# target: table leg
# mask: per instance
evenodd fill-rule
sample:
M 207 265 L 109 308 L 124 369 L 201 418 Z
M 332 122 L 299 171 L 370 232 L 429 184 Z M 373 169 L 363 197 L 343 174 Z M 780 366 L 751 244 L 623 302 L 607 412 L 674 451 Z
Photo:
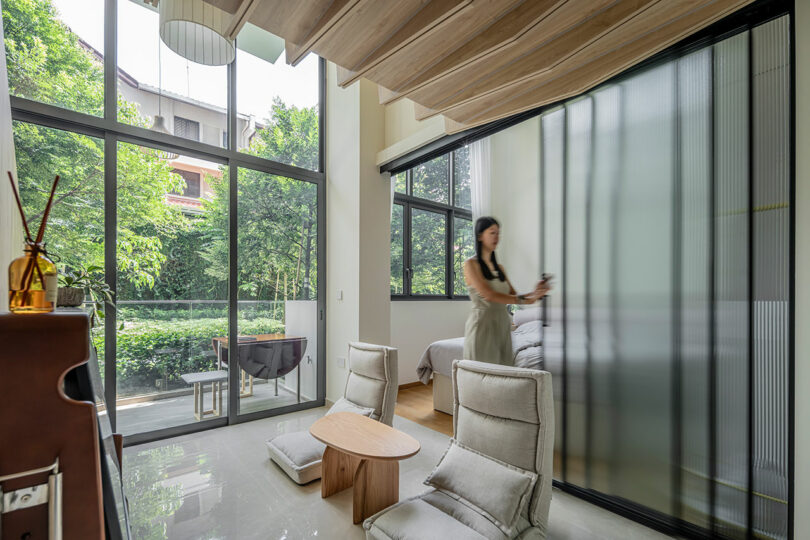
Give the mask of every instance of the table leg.
M 357 524 L 380 511 L 398 502 L 399 490 L 399 461 L 389 461 L 369 460 L 363 459 L 360 463 L 355 473 L 353 499 L 353 523 Z
M 199 398 L 200 383 L 194 383 L 193 386 L 194 411 L 195 418 L 199 421 L 201 419 L 200 415 Z
M 355 478 L 355 473 L 361 461 L 360 459 L 342 452 L 327 445 L 322 460 L 322 475 L 321 484 L 322 498 L 325 498 L 352 486 Z

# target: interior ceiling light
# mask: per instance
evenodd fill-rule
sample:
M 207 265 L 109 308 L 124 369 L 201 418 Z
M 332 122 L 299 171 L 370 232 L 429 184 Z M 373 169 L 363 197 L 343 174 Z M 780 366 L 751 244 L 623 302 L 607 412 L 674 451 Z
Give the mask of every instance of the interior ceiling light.
M 235 41 L 226 37 L 228 28 L 232 18 L 230 14 L 202 0 L 159 0 L 159 25 L 161 39 L 172 51 L 187 59 L 200 64 L 213 66 L 230 64 L 235 58 Z

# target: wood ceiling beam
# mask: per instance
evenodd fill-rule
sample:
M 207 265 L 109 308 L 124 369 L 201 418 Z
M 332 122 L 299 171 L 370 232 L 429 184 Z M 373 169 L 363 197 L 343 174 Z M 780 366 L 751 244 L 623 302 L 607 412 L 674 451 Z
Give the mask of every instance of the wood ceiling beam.
M 286 58 L 288 64 L 295 66 L 318 45 L 319 41 L 323 39 L 331 29 L 363 0 L 334 0 L 323 15 L 300 44 L 295 44 L 285 38 Z
M 248 21 L 253 12 L 259 3 L 259 0 L 242 0 L 226 30 L 226 37 L 229 39 L 235 39 L 241 29 Z
M 249 22 L 287 41 L 294 43 L 303 43 L 317 22 L 321 20 L 332 4 L 332 0 L 309 0 L 305 2 L 269 0 L 260 0 L 256 8 L 250 17 Z
M 424 10 L 428 0 L 362 0 L 355 8 L 329 31 L 313 50 L 320 55 L 331 59 L 337 64 L 349 69 L 360 64 L 392 36 L 396 34 L 406 25 Z
M 504 48 L 508 47 L 519 39 L 527 32 L 564 5 L 569 0 L 537 0 L 525 2 L 479 34 L 437 62 L 425 66 L 392 92 L 391 100 L 406 97 L 413 91 L 433 82 L 474 61 L 491 55 Z M 604 2 L 616 0 L 600 0 Z
M 510 86 L 528 78 L 539 77 L 587 47 L 597 43 L 604 47 L 604 37 L 609 35 L 620 36 L 624 25 L 630 20 L 643 20 L 649 25 L 649 19 L 643 15 L 656 6 L 660 9 L 673 0 L 625 0 L 620 2 L 614 2 L 606 8 L 593 13 L 589 17 L 551 39 L 538 43 L 527 51 L 525 45 L 497 58 L 487 58 L 488 62 L 477 62 L 458 69 L 453 75 L 409 94 L 411 99 L 438 113 L 474 100 L 481 96 Z
M 396 87 L 429 65 L 453 52 L 461 44 L 465 43 L 517 8 L 525 2 L 537 0 L 477 0 L 464 6 L 436 25 L 419 39 L 411 41 L 388 56 L 384 62 L 380 62 L 365 73 L 365 77 L 385 87 L 396 91 Z
M 393 54 L 415 40 L 419 39 L 428 34 L 440 23 L 460 10 L 470 5 L 473 0 L 433 0 L 425 5 L 393 34 L 378 46 L 359 63 L 350 67 L 346 71 L 346 76 L 338 78 L 338 84 L 342 87 L 347 86 L 366 74 L 369 70 L 383 62 Z
M 654 28 L 638 34 L 628 43 L 605 50 L 600 54 L 592 55 L 586 63 L 571 63 L 569 68 L 553 70 L 552 75 L 518 88 L 513 88 L 511 96 L 490 94 L 481 103 L 471 103 L 445 113 L 450 120 L 445 124 L 449 132 L 457 132 L 494 121 L 538 107 L 578 95 L 609 79 L 641 61 L 676 43 L 685 37 L 711 24 L 753 1 L 749 0 L 718 0 L 710 2 L 678 2 L 689 4 L 692 9 Z

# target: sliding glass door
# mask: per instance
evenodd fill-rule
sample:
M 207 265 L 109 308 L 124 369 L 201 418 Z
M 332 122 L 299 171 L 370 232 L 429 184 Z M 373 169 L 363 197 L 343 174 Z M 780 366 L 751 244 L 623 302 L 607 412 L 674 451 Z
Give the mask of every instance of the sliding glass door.
M 314 183 L 283 177 L 241 167 L 238 172 L 238 259 L 239 263 L 238 344 L 238 369 L 236 385 L 239 389 L 237 415 L 250 417 L 260 412 L 317 400 L 319 310 L 318 301 L 318 192 Z M 223 356 L 230 356 L 228 342 L 220 342 Z
M 544 113 L 541 118 L 543 239 L 544 270 L 559 276 L 546 306 L 545 362 L 554 379 L 556 415 L 555 476 L 562 487 L 625 510 L 643 514 L 651 522 L 683 533 L 712 533 L 731 538 L 787 538 L 789 497 L 789 381 L 792 304 L 791 292 L 790 59 L 789 15 L 745 28 L 681 56 L 634 73 Z

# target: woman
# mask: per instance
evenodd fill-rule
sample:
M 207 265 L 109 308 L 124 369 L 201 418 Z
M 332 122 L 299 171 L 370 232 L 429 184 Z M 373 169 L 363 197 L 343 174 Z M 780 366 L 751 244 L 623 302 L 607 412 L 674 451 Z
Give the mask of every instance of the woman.
M 532 304 L 544 296 L 548 290 L 547 282 L 540 281 L 532 293 L 518 295 L 506 276 L 503 266 L 497 263 L 495 252 L 499 239 L 499 224 L 493 217 L 481 217 L 475 222 L 476 255 L 465 261 L 464 274 L 473 308 L 466 322 L 463 358 L 499 364 L 514 365 L 511 338 L 511 323 L 507 308 L 507 304 Z

